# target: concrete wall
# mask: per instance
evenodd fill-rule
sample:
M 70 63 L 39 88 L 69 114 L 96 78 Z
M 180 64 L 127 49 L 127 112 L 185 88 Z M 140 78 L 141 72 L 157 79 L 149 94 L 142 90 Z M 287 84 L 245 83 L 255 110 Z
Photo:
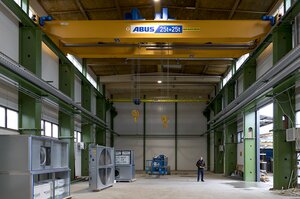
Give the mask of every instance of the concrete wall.
M 178 170 L 191 170 L 195 169 L 195 163 L 200 156 L 206 157 L 207 153 L 207 145 L 206 136 L 201 137 L 189 136 L 187 135 L 199 135 L 205 133 L 206 129 L 206 119 L 202 113 L 206 105 L 203 103 L 178 103 L 178 125 L 178 149 L 177 153 L 178 163 Z M 146 140 L 146 160 L 151 160 L 153 156 L 163 154 L 167 156 L 172 170 L 175 169 L 175 103 L 146 103 L 146 135 L 149 136 Z M 135 150 L 135 155 L 136 169 L 139 170 L 143 169 L 143 125 L 143 104 L 138 106 L 131 103 L 114 103 L 118 114 L 114 122 L 115 131 L 123 136 L 119 137 L 115 136 L 115 149 L 131 149 Z M 139 115 L 136 124 L 130 112 L 135 109 L 139 111 Z M 163 115 L 167 115 L 168 119 L 168 127 L 164 129 L 161 117 Z

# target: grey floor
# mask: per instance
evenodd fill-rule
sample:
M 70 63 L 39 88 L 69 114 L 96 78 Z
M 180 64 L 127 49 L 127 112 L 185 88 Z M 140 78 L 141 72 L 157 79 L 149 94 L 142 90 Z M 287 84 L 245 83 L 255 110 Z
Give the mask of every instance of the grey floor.
M 259 182 L 261 183 L 251 182 L 245 182 L 226 178 L 221 175 L 206 173 L 205 182 L 196 182 L 196 174 L 185 174 L 179 175 L 163 176 L 159 177 L 144 175 L 137 175 L 137 181 L 130 183 L 125 182 L 121 183 L 115 183 L 112 187 L 96 192 L 92 192 L 88 190 L 88 182 L 82 182 L 71 185 L 71 193 L 74 199 L 94 199 L 98 198 L 105 199 L 170 199 L 168 198 L 177 199 L 228 199 L 248 199 L 261 199 L 259 198 L 268 199 L 283 199 L 298 198 L 294 196 L 285 196 L 278 192 L 268 191 L 271 187 L 271 182 Z

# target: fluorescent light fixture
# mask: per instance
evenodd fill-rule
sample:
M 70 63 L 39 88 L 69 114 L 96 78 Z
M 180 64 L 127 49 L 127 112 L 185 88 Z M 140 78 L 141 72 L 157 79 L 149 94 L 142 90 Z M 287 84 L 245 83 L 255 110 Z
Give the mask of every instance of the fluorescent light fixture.
M 160 80 L 158 80 L 157 83 L 160 84 L 163 82 Z
M 154 0 L 154 2 L 159 2 L 161 0 Z

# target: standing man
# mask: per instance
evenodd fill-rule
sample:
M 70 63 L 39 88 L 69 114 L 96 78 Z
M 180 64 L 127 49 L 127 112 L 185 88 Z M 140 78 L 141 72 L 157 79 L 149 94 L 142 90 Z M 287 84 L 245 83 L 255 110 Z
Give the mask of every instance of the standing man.
M 204 162 L 203 157 L 199 157 L 201 158 L 197 161 L 196 165 L 198 168 L 198 173 L 197 180 L 199 183 L 199 177 L 201 174 L 201 181 L 204 182 L 204 175 L 205 161 Z

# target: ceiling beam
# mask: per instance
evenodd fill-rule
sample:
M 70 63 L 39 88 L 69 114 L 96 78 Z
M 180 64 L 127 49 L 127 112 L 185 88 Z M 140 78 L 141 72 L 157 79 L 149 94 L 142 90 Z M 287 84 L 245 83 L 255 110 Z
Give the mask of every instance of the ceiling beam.
M 80 0 L 75 0 L 75 2 L 77 6 L 80 10 L 80 11 L 86 20 L 90 20 L 90 19 L 83 7 L 82 2 L 81 4 Z
M 238 5 L 240 4 L 241 0 L 236 0 L 232 9 L 229 15 L 228 19 L 231 20 L 232 19 L 234 15 L 236 10 L 237 10 Z
M 120 19 L 122 20 L 123 18 L 123 16 L 119 1 L 120 0 L 114 0 L 116 8 L 118 12 L 119 18 Z
M 214 8 L 196 7 L 189 7 L 171 6 L 165 6 L 171 9 L 177 9 L 196 10 L 206 11 L 221 12 L 230 12 L 233 10 L 231 9 L 224 9 Z M 117 10 L 117 8 L 116 7 L 112 7 L 110 8 L 105 8 L 87 9 L 84 11 L 88 12 L 109 12 Z M 259 14 L 266 14 L 269 12 L 265 11 L 246 10 L 236 10 L 234 11 L 240 13 Z M 78 13 L 81 11 L 75 10 L 70 10 L 66 11 L 55 11 L 49 12 L 49 14 L 54 15 L 65 14 L 74 13 Z M 141 9 L 153 8 L 153 5 L 145 5 L 141 6 L 135 6 L 136 8 Z M 123 10 L 129 10 L 132 8 L 127 6 L 125 7 L 119 7 Z M 165 7 L 164 4 L 163 7 Z
M 134 75 L 130 74 L 126 75 L 120 75 L 104 76 L 100 76 L 101 82 L 102 83 L 123 83 L 130 82 L 134 81 L 138 79 L 140 83 L 156 83 L 158 80 L 167 81 L 171 83 L 180 83 L 184 82 L 190 84 L 197 84 L 201 83 L 208 84 L 214 84 L 218 83 L 221 79 L 221 77 L 219 76 L 209 76 L 201 75 L 203 76 L 193 75 L 192 76 L 186 75 L 167 75 L 159 72 L 154 75 L 156 73 L 152 73 L 152 75 Z

